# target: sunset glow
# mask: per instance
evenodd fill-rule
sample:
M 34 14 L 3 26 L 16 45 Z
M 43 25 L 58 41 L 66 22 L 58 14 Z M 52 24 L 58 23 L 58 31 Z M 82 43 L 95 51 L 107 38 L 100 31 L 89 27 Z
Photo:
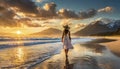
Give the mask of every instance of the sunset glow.
M 15 33 L 19 35 L 22 34 L 22 32 L 18 30 L 19 31 L 15 31 L 17 32 Z
M 120 69 L 120 36 L 120 0 L 0 0 L 0 69 L 95 69 Z

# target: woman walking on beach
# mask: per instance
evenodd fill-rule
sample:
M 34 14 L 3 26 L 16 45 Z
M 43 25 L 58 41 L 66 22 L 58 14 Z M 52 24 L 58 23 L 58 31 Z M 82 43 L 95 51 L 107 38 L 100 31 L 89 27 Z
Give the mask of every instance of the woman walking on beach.
M 64 27 L 63 35 L 62 36 L 63 48 L 64 48 L 66 57 L 68 57 L 68 53 L 69 49 L 73 49 L 73 47 L 71 43 L 71 38 L 69 29 L 71 28 L 67 25 L 62 27 Z

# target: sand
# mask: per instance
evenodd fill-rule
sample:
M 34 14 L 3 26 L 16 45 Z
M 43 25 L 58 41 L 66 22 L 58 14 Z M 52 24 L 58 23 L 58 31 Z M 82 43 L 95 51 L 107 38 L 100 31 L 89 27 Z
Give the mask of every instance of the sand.
M 106 46 L 115 54 L 120 57 L 120 37 L 105 37 L 109 39 L 114 39 L 112 40 L 116 39 L 116 41 L 109 42 L 105 43 L 100 43 L 105 46 Z
M 68 58 L 65 58 L 64 52 L 62 49 L 61 53 L 55 55 L 43 62 L 39 64 L 32 68 L 33 69 L 120 69 L 120 65 L 119 67 L 120 62 L 120 58 L 118 57 L 120 53 L 119 49 L 120 39 L 118 38 L 107 37 L 105 38 L 98 38 L 92 41 L 91 41 L 84 43 L 79 43 L 74 45 L 74 49 L 69 51 Z
M 120 37 L 100 37 L 95 40 L 88 42 L 89 43 L 99 43 L 99 44 L 107 47 L 107 49 L 108 47 L 110 51 L 116 55 L 120 57 Z

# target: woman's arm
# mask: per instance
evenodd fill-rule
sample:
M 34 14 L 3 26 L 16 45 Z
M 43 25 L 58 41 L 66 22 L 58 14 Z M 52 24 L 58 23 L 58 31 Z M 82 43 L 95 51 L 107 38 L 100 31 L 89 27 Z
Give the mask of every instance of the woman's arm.
M 62 35 L 62 40 L 61 41 L 63 42 L 64 35 L 64 31 Z
M 71 35 L 69 30 L 69 38 L 71 41 Z

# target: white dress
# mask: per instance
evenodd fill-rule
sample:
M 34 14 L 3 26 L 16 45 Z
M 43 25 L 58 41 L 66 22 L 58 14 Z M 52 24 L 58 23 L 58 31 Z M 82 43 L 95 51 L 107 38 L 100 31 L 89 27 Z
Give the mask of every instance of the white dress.
M 73 49 L 73 47 L 71 43 L 71 39 L 70 41 L 69 36 L 68 34 L 64 36 L 63 41 L 63 45 L 64 49 Z

